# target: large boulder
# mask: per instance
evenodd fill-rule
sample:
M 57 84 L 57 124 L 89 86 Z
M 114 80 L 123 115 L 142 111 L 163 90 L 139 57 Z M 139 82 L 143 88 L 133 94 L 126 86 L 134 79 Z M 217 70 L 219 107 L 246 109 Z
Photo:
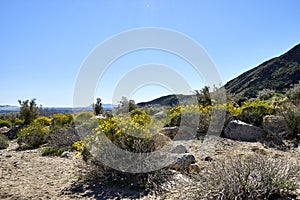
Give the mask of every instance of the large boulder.
M 282 137 L 290 135 L 291 133 L 290 129 L 289 129 L 288 125 L 285 120 L 284 117 L 280 116 L 270 115 L 268 115 L 263 118 L 263 128 L 267 133 L 271 135 L 276 136 Z
M 187 153 L 187 149 L 184 145 L 180 144 L 177 145 L 170 149 L 172 150 L 169 152 L 177 154 Z
M 266 136 L 266 134 L 263 129 L 260 128 L 243 122 L 238 120 L 232 120 L 234 121 L 230 121 L 224 132 L 223 136 L 230 139 L 244 141 L 251 142 L 255 142 L 260 140 Z

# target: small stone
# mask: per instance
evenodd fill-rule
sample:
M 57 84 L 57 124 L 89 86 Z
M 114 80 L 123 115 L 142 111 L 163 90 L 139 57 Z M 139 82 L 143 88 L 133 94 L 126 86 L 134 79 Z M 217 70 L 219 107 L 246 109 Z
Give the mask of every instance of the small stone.
M 209 156 L 208 156 L 204 158 L 204 162 L 205 161 L 211 162 L 213 159 Z
M 176 170 L 184 170 L 188 169 L 189 165 L 195 163 L 195 159 L 194 155 L 193 155 L 189 153 L 182 153 L 184 154 L 180 154 L 176 156 L 176 162 L 172 165 L 170 167 Z
M 59 156 L 62 158 L 70 158 L 72 155 L 70 152 L 66 151 L 65 151 Z
M 196 173 L 200 173 L 201 172 L 201 168 L 200 167 L 197 163 L 192 163 L 194 164 L 190 164 L 189 169 L 190 172 Z

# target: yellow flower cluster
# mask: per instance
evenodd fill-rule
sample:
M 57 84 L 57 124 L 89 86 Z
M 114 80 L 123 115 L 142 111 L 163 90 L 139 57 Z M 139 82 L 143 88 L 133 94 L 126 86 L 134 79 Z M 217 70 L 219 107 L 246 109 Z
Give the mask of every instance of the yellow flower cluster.
M 34 123 L 38 123 L 42 125 L 43 126 L 49 126 L 51 122 L 51 118 L 43 116 L 40 116 L 33 121 Z

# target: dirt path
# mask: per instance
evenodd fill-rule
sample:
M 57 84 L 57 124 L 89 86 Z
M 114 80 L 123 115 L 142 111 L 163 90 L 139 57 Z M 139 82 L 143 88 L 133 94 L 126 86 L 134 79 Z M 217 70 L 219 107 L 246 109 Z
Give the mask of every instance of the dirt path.
M 0 167 L 1 165 L 0 174 L 0 199 L 61 199 L 61 191 L 72 183 L 76 178 L 76 168 L 72 159 L 53 157 L 41 157 L 39 150 L 35 150 L 15 151 L 18 145 L 12 142 L 8 149 L 2 150 L 0 152 Z
M 78 182 L 78 175 L 79 169 L 77 164 L 81 162 L 73 156 L 73 158 L 47 157 L 41 156 L 40 149 L 15 151 L 18 146 L 15 142 L 11 142 L 9 148 L 4 150 L 0 150 L 0 199 L 10 200 L 49 199 L 133 199 L 137 198 L 146 199 L 194 199 L 189 192 L 196 184 L 190 184 L 188 178 L 178 174 L 178 180 L 183 182 L 174 187 L 172 186 L 169 191 L 158 196 L 153 194 L 141 193 L 130 191 L 124 191 L 120 188 L 106 187 L 101 186 L 90 183 L 82 183 Z M 245 155 L 252 152 L 272 155 L 276 157 L 284 157 L 300 161 L 300 149 L 295 149 L 285 152 L 263 147 L 262 143 L 251 143 L 239 142 L 223 139 L 222 138 L 211 152 L 206 155 L 215 160 L 223 159 L 230 155 L 231 156 Z M 201 141 L 194 140 L 188 151 L 195 155 L 199 165 L 203 167 L 209 163 L 204 160 L 204 156 L 197 153 L 201 150 Z

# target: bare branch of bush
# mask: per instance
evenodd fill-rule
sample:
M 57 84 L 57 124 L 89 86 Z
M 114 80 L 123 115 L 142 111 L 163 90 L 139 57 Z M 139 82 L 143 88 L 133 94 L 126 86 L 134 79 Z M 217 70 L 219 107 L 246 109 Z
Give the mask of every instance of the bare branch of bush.
M 276 159 L 269 156 L 253 154 L 248 156 L 234 159 L 223 160 L 218 162 L 213 162 L 212 164 L 203 175 L 201 188 L 199 193 L 200 199 L 271 199 L 275 197 L 293 197 L 293 193 L 298 186 L 296 184 L 296 176 L 299 175 L 300 169 L 299 164 L 283 159 Z

